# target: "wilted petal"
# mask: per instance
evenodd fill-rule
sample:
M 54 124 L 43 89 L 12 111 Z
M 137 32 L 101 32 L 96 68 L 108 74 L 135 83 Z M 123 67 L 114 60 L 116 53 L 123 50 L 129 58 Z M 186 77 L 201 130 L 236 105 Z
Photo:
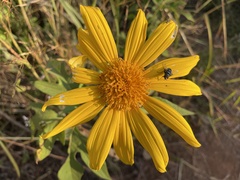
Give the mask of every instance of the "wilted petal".
M 80 56 L 74 57 L 69 60 L 68 63 L 71 68 L 72 69 L 76 67 L 83 67 L 83 65 L 87 58 L 87 56 L 82 55 Z

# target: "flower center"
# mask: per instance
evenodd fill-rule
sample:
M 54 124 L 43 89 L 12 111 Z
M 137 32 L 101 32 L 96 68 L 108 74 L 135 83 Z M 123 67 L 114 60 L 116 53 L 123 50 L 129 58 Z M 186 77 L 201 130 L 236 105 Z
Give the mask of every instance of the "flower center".
M 146 79 L 143 75 L 143 70 L 135 64 L 128 63 L 128 62 L 120 58 L 115 61 L 100 75 L 101 83 L 99 86 L 99 89 L 101 93 L 101 97 L 102 97 L 109 107 L 118 110 L 129 110 L 141 107 L 144 103 L 146 99 L 146 95 L 148 94 L 147 90 L 149 85 Z

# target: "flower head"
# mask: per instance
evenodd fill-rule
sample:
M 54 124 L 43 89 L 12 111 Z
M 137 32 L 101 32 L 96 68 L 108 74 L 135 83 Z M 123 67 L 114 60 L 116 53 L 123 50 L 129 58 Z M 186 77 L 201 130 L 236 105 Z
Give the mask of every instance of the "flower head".
M 155 118 L 172 129 L 184 139 L 189 144 L 195 147 L 200 146 L 193 133 L 191 128 L 184 118 L 175 110 L 163 102 L 153 97 L 149 96 L 149 91 L 153 90 L 164 93 L 175 95 L 185 96 L 200 95 L 201 91 L 199 87 L 191 81 L 175 78 L 187 75 L 200 59 L 197 55 L 184 58 L 172 58 L 164 60 L 146 69 L 145 67 L 151 63 L 165 50 L 169 47 L 176 37 L 177 29 L 177 25 L 172 21 L 168 21 L 161 23 L 146 41 L 147 20 L 144 13 L 141 9 L 132 23 L 126 39 L 124 58 L 118 57 L 117 49 L 110 29 L 102 13 L 98 8 L 92 7 L 81 6 L 80 10 L 86 26 L 86 30 L 79 28 L 78 35 L 78 43 L 77 47 L 82 54 L 81 56 L 70 59 L 69 64 L 71 68 L 74 82 L 89 85 L 84 87 L 71 90 L 57 95 L 53 97 L 45 103 L 42 109 L 44 111 L 48 105 L 71 105 L 82 104 L 64 118 L 52 131 L 42 136 L 45 139 L 55 135 L 66 129 L 91 120 L 98 114 L 100 114 L 91 131 L 87 143 L 87 148 L 90 160 L 90 167 L 97 170 L 100 169 L 106 158 L 113 143 L 116 153 L 123 162 L 130 165 L 134 163 L 134 151 L 132 133 L 149 153 L 153 159 L 156 169 L 161 172 L 165 172 L 168 161 L 168 154 L 165 146 L 160 134 L 148 116 L 142 111 L 141 106 Z M 83 63 L 87 57 L 100 71 L 99 72 L 81 67 Z

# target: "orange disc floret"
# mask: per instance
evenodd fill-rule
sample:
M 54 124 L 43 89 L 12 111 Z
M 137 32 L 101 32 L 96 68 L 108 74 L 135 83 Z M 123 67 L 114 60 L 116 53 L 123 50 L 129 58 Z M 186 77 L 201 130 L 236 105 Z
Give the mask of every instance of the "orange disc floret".
M 143 70 L 139 66 L 130 63 L 120 58 L 109 65 L 109 67 L 100 75 L 101 83 L 98 87 L 101 93 L 101 96 L 109 107 L 118 110 L 130 110 L 136 108 L 138 108 L 142 106 L 146 99 L 146 95 L 148 94 L 148 83 L 146 79 L 143 75 Z

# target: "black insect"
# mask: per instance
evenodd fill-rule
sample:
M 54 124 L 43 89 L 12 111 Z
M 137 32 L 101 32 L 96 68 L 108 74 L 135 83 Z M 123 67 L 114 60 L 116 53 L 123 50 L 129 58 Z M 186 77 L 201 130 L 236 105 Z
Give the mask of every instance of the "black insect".
M 172 72 L 172 69 L 168 68 L 167 68 L 165 69 L 164 70 L 164 76 L 163 76 L 165 80 L 168 79 L 172 74 L 173 76 Z

